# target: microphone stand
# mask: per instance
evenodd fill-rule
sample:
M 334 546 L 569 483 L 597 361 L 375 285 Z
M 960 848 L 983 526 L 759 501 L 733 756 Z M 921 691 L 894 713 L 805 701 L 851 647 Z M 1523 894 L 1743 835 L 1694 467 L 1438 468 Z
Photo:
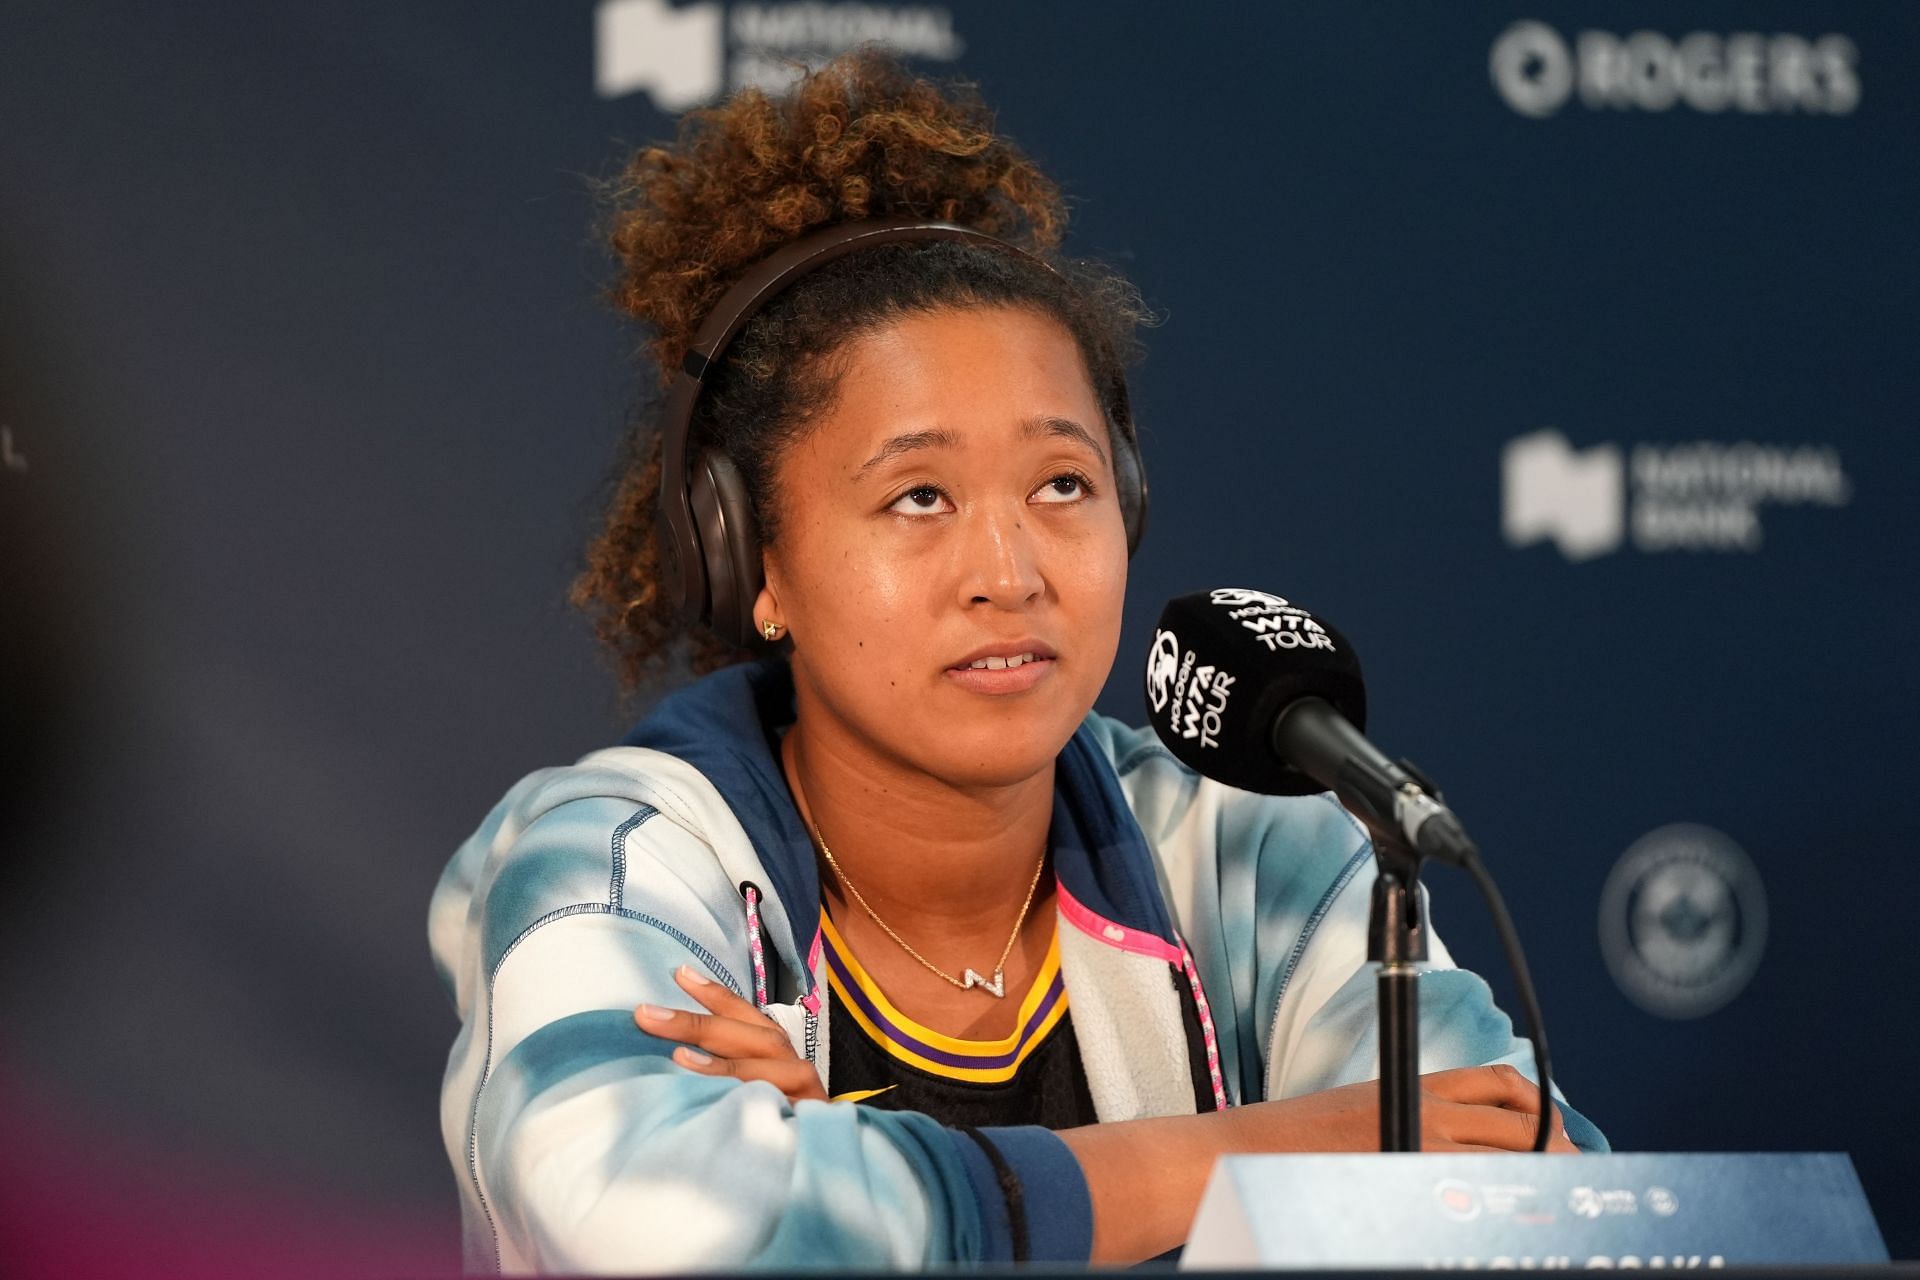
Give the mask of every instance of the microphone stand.
M 1380 1146 L 1384 1152 L 1418 1152 L 1421 1148 L 1417 976 L 1416 965 L 1428 960 L 1428 932 L 1422 911 L 1418 880 L 1422 860 L 1431 859 L 1458 866 L 1470 875 L 1485 898 L 1503 942 L 1534 1044 L 1535 1069 L 1542 1088 L 1534 1150 L 1544 1150 L 1550 1136 L 1550 1067 L 1537 1001 L 1509 916 L 1474 846 L 1429 779 L 1410 761 L 1389 762 L 1323 698 L 1311 694 L 1294 699 L 1275 719 L 1270 732 L 1273 757 L 1313 781 L 1329 785 L 1342 805 L 1369 829 L 1379 872 L 1372 892 L 1367 959 L 1377 965 Z
M 1367 959 L 1380 965 L 1377 976 L 1380 1150 L 1384 1152 L 1416 1152 L 1421 1150 L 1417 971 L 1415 965 L 1428 959 L 1428 933 L 1421 911 L 1418 881 L 1420 858 L 1399 835 L 1384 824 L 1373 825 L 1378 875 L 1371 894 Z

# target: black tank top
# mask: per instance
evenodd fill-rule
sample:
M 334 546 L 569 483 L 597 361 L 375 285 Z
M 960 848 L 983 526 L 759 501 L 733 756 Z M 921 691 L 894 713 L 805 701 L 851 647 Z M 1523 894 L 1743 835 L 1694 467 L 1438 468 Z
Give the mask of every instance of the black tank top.
M 1094 1123 L 1097 1118 L 1080 1059 L 1061 973 L 1057 935 L 1021 1006 L 1016 1031 L 1003 1041 L 977 1041 L 944 1036 L 911 1020 L 890 1004 L 844 943 L 823 911 L 822 938 L 829 988 L 829 1086 L 832 1098 L 890 1109 L 920 1111 L 950 1126 L 1039 1125 L 1056 1130 Z

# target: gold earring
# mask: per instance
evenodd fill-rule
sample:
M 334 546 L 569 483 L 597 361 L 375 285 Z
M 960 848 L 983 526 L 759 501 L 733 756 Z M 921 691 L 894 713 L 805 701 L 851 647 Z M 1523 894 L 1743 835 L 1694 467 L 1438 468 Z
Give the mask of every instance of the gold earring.
M 761 626 L 763 637 L 769 642 L 776 640 L 783 629 L 782 624 L 780 624 L 770 619 L 763 622 Z

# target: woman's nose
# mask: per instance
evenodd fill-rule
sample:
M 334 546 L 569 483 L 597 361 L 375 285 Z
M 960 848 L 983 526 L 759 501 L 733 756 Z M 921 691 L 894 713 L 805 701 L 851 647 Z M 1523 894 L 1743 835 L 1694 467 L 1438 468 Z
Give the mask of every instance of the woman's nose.
M 964 603 L 989 603 L 1008 608 L 1024 607 L 1044 592 L 1040 550 L 1028 514 L 1023 510 L 1015 512 L 980 512 L 972 522 L 962 553 L 965 558 L 962 578 Z

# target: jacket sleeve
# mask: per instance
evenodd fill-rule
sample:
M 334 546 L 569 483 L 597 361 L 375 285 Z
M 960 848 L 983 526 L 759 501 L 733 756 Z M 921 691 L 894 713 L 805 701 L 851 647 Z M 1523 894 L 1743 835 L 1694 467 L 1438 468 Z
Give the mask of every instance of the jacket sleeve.
M 1371 845 L 1349 818 L 1355 844 L 1320 894 L 1288 951 L 1285 971 L 1275 980 L 1274 1026 L 1266 1064 L 1269 1097 L 1291 1097 L 1378 1077 L 1376 967 L 1366 960 L 1370 897 L 1376 874 Z M 1489 985 L 1479 975 L 1457 967 L 1429 918 L 1429 961 L 1418 978 L 1420 1057 L 1421 1074 L 1457 1067 L 1505 1063 L 1537 1082 L 1531 1042 L 1517 1035 L 1507 1014 L 1496 1005 Z M 1553 1091 L 1574 1144 L 1584 1150 L 1605 1151 L 1610 1147 L 1597 1127 L 1568 1103 L 1556 1084 Z
M 435 896 L 435 951 L 464 1018 L 443 1088 L 442 1125 L 463 1193 L 469 1269 L 587 1273 L 836 1265 L 900 1268 L 1010 1260 L 1022 1244 L 1030 1257 L 1087 1257 L 1092 1219 L 1077 1161 L 1057 1138 L 1038 1129 L 987 1130 L 975 1139 L 922 1116 L 819 1101 L 791 1105 L 773 1085 L 696 1075 L 670 1062 L 671 1044 L 641 1033 L 631 1015 L 639 1002 L 694 1008 L 670 974 L 689 962 L 741 993 L 748 960 L 737 893 L 701 839 L 623 789 L 622 778 L 575 769 L 536 775 L 516 789 L 456 856 Z
M 1129 803 L 1153 849 L 1168 893 L 1215 999 L 1215 1010 L 1232 1010 L 1219 1049 L 1240 1098 L 1290 1098 L 1379 1076 L 1373 966 L 1366 960 L 1369 901 L 1375 877 L 1373 851 L 1365 830 L 1330 794 L 1266 797 L 1203 779 L 1159 744 L 1151 728 L 1134 728 L 1095 713 L 1088 724 L 1113 763 Z M 1517 1036 L 1483 979 L 1457 967 L 1430 925 L 1430 962 L 1419 980 L 1422 1072 L 1505 1062 L 1534 1077 L 1531 1042 Z M 1586 1150 L 1607 1150 L 1606 1138 L 1566 1101 L 1555 1086 L 1572 1142 Z

